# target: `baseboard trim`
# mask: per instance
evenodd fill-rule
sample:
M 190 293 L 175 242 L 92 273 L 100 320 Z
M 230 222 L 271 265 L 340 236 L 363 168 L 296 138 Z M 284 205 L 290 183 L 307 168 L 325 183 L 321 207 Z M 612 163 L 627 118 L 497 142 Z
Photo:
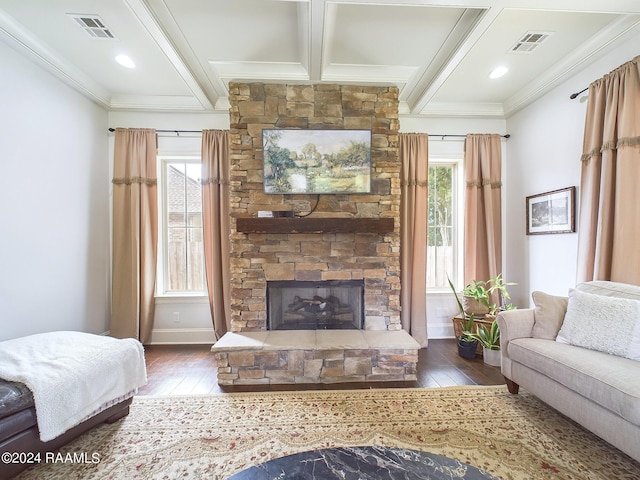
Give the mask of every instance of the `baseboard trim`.
M 204 344 L 213 345 L 216 341 L 213 329 L 203 328 L 193 328 L 189 329 L 154 329 L 147 344 L 152 345 L 192 344 Z
M 441 338 L 452 338 L 455 336 L 453 327 L 451 321 L 445 322 L 432 324 L 428 324 L 427 327 L 428 338 L 432 339 Z

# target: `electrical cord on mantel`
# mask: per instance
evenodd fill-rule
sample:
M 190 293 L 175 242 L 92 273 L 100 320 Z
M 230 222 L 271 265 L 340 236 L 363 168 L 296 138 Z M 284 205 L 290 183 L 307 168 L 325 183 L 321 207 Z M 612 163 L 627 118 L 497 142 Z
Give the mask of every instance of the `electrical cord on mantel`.
M 315 204 L 311 210 L 307 213 L 302 215 L 301 214 L 297 214 L 296 217 L 298 218 L 302 218 L 306 217 L 310 215 L 315 211 L 318 206 L 320 197 L 319 193 L 317 196 L 316 194 L 316 200 Z

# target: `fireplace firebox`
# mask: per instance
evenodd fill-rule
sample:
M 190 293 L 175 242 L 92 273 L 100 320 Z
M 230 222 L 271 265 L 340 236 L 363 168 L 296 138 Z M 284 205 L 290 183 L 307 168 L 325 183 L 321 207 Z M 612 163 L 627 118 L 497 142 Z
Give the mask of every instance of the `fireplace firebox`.
M 330 329 L 362 329 L 364 322 L 364 282 L 356 280 L 331 280 L 327 281 L 267 281 L 267 330 L 307 330 Z

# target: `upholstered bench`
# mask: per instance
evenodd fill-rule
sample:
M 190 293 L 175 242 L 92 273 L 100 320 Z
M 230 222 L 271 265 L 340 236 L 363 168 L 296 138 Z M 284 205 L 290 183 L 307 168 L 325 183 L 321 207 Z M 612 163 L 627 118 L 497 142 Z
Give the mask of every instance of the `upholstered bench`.
M 0 342 L 0 456 L 0 478 L 10 478 L 37 461 L 44 461 L 45 453 L 54 451 L 93 427 L 104 422 L 111 423 L 127 415 L 134 394 L 146 381 L 143 346 L 133 339 L 119 340 L 113 338 L 76 332 L 51 332 Z

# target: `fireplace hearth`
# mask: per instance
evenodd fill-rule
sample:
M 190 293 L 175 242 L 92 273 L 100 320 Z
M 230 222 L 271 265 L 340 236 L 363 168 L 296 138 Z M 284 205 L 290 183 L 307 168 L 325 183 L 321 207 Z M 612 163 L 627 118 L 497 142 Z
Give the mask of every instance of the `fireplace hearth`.
M 348 281 L 267 281 L 267 330 L 313 330 L 336 329 L 362 329 L 364 321 L 364 281 L 352 280 Z

